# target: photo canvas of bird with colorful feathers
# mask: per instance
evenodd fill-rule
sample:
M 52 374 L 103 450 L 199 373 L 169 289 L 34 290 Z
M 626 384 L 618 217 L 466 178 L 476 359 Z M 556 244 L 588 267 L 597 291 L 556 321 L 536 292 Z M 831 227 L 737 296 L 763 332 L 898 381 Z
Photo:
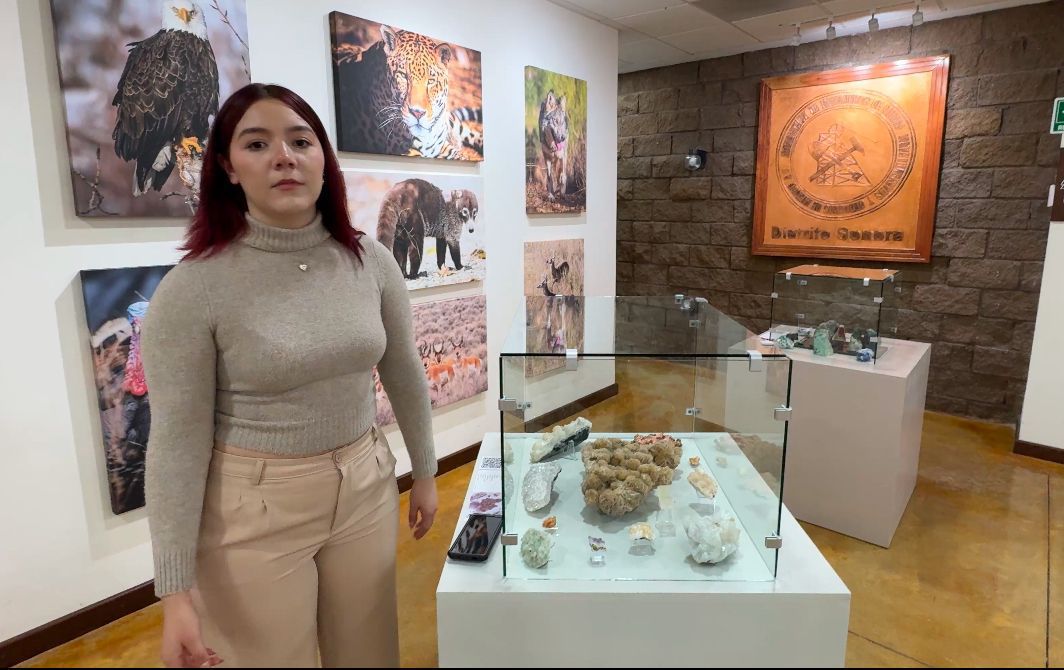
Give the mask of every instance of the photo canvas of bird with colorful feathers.
M 342 151 L 478 162 L 484 159 L 481 52 L 388 24 L 332 11 L 329 16 L 331 36 L 337 148 Z
M 120 269 L 85 270 L 80 273 L 99 410 L 112 511 L 117 515 L 145 505 L 144 492 L 145 460 L 151 422 L 148 390 L 145 380 L 140 348 L 141 326 L 149 308 L 150 301 L 159 283 L 172 266 L 152 266 Z
M 78 216 L 189 217 L 198 203 L 199 178 L 210 125 L 221 104 L 231 93 L 250 82 L 245 0 L 51 0 L 57 58 L 65 111 L 75 211 Z

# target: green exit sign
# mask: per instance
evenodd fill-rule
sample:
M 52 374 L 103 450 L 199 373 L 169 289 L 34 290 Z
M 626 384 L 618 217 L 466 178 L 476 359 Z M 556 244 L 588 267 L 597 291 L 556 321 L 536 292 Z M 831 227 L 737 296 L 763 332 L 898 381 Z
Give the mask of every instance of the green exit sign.
M 1051 127 L 1051 133 L 1056 134 L 1064 133 L 1064 97 L 1054 99 L 1053 113 Z

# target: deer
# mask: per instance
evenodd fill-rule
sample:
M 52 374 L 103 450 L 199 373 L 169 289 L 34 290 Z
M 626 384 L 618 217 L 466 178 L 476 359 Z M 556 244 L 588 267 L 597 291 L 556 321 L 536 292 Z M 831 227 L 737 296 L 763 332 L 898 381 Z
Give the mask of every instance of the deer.
M 568 277 L 569 271 L 569 265 L 567 261 L 563 261 L 560 265 L 556 265 L 555 262 L 556 258 L 552 255 L 547 262 L 550 268 L 553 279 L 553 283 L 556 285 L 563 277 Z
M 458 358 L 458 363 L 459 369 L 466 370 L 471 370 L 476 373 L 482 368 L 483 364 L 480 358 L 475 355 L 469 356 L 464 356 L 462 352 L 462 348 L 464 344 L 464 334 L 456 344 L 451 338 L 449 341 Z
M 544 296 L 551 297 L 558 295 L 551 291 L 547 283 L 548 279 L 547 275 L 544 275 L 542 281 L 534 287 L 537 288 L 542 289 Z
M 442 361 L 441 358 L 443 347 L 441 342 L 438 351 L 434 343 L 432 346 L 427 343 L 418 343 L 418 350 L 422 358 L 426 371 L 426 376 L 429 381 L 435 388 L 440 389 L 454 376 L 453 359 L 447 359 L 451 362 Z M 435 364 L 429 354 L 435 354 Z

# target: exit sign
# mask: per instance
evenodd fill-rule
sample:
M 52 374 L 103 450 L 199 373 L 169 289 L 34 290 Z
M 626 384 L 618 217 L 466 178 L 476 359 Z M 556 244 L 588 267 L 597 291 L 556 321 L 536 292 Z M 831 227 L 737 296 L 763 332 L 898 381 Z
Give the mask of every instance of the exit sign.
M 1064 97 L 1056 98 L 1054 102 L 1051 129 L 1051 133 L 1056 134 L 1064 133 Z

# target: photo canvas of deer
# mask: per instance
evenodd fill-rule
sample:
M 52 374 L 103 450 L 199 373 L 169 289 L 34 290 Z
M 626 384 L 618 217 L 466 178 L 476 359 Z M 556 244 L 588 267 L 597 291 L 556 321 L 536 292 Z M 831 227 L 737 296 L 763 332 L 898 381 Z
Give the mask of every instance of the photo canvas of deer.
M 480 211 L 483 201 L 483 179 L 477 176 L 344 170 L 347 202 L 352 224 L 387 247 L 406 278 L 407 287 L 411 290 L 484 280 L 486 268 L 484 218 Z
M 481 52 L 446 41 L 405 30 L 400 27 L 332 11 L 329 16 L 331 37 L 333 78 L 337 125 L 337 149 L 343 151 L 468 161 L 483 161 L 483 132 Z
M 141 325 L 156 287 L 172 266 L 154 266 L 119 269 L 89 270 L 80 272 L 102 430 L 103 443 L 112 510 L 116 515 L 144 506 L 144 466 L 150 426 L 149 398 L 140 353 Z
M 587 85 L 585 81 L 531 66 L 525 66 L 525 143 L 526 165 L 526 213 L 531 214 L 586 212 L 587 156 L 586 142 L 587 132 Z
M 428 384 L 431 404 L 434 409 L 448 405 L 487 391 L 488 387 L 486 330 L 486 296 L 473 296 L 412 305 L 415 342 L 422 359 Z M 396 422 L 394 414 L 375 368 L 374 370 L 377 407 L 376 421 L 380 426 Z
M 51 0 L 57 57 L 65 115 L 75 211 L 78 216 L 188 217 L 194 212 L 198 196 L 199 178 L 210 122 L 227 96 L 250 82 L 245 0 Z
M 526 358 L 525 377 L 536 376 L 564 366 L 565 349 L 573 348 L 583 351 L 584 337 L 583 299 L 584 291 L 584 241 L 580 239 L 524 243 L 524 293 L 526 297 L 526 345 L 528 353 L 551 353 L 559 356 Z

